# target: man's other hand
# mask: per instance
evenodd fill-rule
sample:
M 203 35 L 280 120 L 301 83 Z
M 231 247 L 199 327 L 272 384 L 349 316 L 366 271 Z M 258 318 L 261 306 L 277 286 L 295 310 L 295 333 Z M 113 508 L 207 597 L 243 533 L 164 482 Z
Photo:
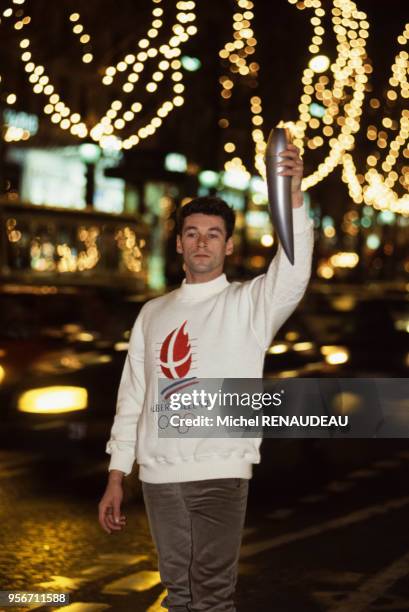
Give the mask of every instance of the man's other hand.
M 104 494 L 99 504 L 99 522 L 102 528 L 109 534 L 113 531 L 120 531 L 126 524 L 126 517 L 121 514 L 121 505 L 123 497 L 123 493 L 122 480 L 118 478 L 111 478 L 112 471 Z

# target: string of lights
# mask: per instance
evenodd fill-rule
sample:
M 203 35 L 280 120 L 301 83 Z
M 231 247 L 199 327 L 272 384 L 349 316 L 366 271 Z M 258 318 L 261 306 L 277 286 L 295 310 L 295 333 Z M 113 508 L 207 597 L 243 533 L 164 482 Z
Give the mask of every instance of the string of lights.
M 22 62 L 29 82 L 34 93 L 47 96 L 48 101 L 43 110 L 52 123 L 82 139 L 89 136 L 103 148 L 129 149 L 137 145 L 140 141 L 153 135 L 171 111 L 184 104 L 184 90 L 182 66 L 180 59 L 181 51 L 180 47 L 197 33 L 197 28 L 193 23 L 196 18 L 194 0 L 176 2 L 176 23 L 171 27 L 172 32 L 168 40 L 157 48 L 152 45 L 152 40 L 158 36 L 163 23 L 163 9 L 158 6 L 162 0 L 152 0 L 154 7 L 152 11 L 152 22 L 146 36 L 138 41 L 135 53 L 129 53 L 115 66 L 106 67 L 101 83 L 107 86 L 111 84 L 119 73 L 129 72 L 122 89 L 124 93 L 123 100 L 114 99 L 105 115 L 99 119 L 94 126 L 88 126 L 78 112 L 73 112 L 61 98 L 47 73 L 44 66 L 36 63 L 30 50 L 30 37 L 22 37 L 19 41 Z M 129 95 L 134 89 L 148 61 L 157 57 L 158 65 L 152 76 L 152 80 L 145 85 L 144 90 L 148 95 L 156 93 L 166 73 L 169 72 L 172 86 L 172 97 L 161 102 L 150 120 L 138 128 L 137 132 L 125 138 L 120 137 L 119 132 L 141 112 L 144 104 Z M 80 37 L 80 42 L 86 46 L 90 41 L 90 36 L 84 32 L 84 28 L 80 21 L 80 14 L 77 12 L 70 15 L 70 21 L 73 25 L 73 32 Z M 20 9 L 14 12 L 16 19 L 14 29 L 21 29 L 32 20 L 28 17 L 21 17 L 16 13 L 22 13 Z M 83 63 L 90 63 L 93 59 L 93 54 L 87 51 L 82 56 Z M 12 0 L 16 4 L 24 5 L 25 0 Z M 8 8 L 7 17 L 13 16 L 13 8 Z M 150 103 L 145 106 L 149 108 L 154 105 Z
M 7 123 L 5 124 L 4 139 L 7 142 L 17 142 L 21 140 L 27 140 L 30 136 L 29 132 L 13 126 L 7 125 Z M 12 92 L 6 93 L 5 101 L 8 106 L 11 106 L 16 103 L 17 99 L 17 95 Z M 9 6 L 3 10 L 3 12 L 0 18 L 0 26 L 2 23 L 2 19 L 7 19 L 13 16 L 13 7 Z M 0 74 L 0 86 L 4 89 L 3 77 Z M 16 0 L 13 4 L 23 4 L 22 0 Z M 20 24 L 19 27 L 20 30 Z
M 324 159 L 312 173 L 303 179 L 302 188 L 307 190 L 328 176 L 338 165 L 342 164 L 342 179 L 347 185 L 353 201 L 358 204 L 364 203 L 382 210 L 387 209 L 400 214 L 409 214 L 409 195 L 400 196 L 392 189 L 397 181 L 406 189 L 408 185 L 408 167 L 404 166 L 400 176 L 393 168 L 408 137 L 409 112 L 403 109 L 399 124 L 387 117 L 383 118 L 383 126 L 400 130 L 390 145 L 381 169 L 387 174 L 386 178 L 374 168 L 380 158 L 379 151 L 367 158 L 368 170 L 365 175 L 358 174 L 350 151 L 355 147 L 355 135 L 360 131 L 365 94 L 369 90 L 368 75 L 372 73 L 372 67 L 366 53 L 366 41 L 369 35 L 369 24 L 365 13 L 357 9 L 356 3 L 351 0 L 334 0 L 331 13 L 332 27 L 336 41 L 337 58 L 332 64 L 321 51 L 325 33 L 323 22 L 326 13 L 320 0 L 288 0 L 290 4 L 295 4 L 299 10 L 312 9 L 314 14 L 310 21 L 314 31 L 308 48 L 311 56 L 301 78 L 303 90 L 298 107 L 299 115 L 297 121 L 286 123 L 293 135 L 293 140 L 303 156 L 306 147 L 312 150 L 326 146 L 330 149 Z M 257 42 L 252 27 L 253 3 L 246 0 L 236 0 L 236 11 L 233 15 L 233 39 L 226 44 L 219 54 L 229 73 L 221 77 L 221 96 L 225 103 L 231 98 L 234 87 L 239 76 L 245 76 L 250 87 L 257 87 L 258 63 L 247 64 L 247 56 L 254 52 Z M 249 100 L 252 125 L 252 136 L 255 148 L 254 165 L 261 177 L 265 178 L 265 158 L 266 140 L 263 132 L 262 101 L 260 95 L 252 95 Z M 392 75 L 387 96 L 388 101 L 409 97 L 408 73 L 408 53 L 400 50 L 392 67 Z M 225 135 L 224 151 L 229 154 L 234 152 L 236 156 L 226 160 L 225 169 L 235 168 L 246 175 L 250 174 L 243 161 L 238 155 L 236 143 Z M 387 148 L 386 132 L 379 130 L 377 143 L 380 148 Z M 406 45 L 409 37 L 409 23 L 398 38 L 399 44 Z M 221 128 L 230 128 L 230 121 L 225 116 L 218 122 Z M 374 140 L 377 136 L 377 129 L 372 125 L 368 132 L 368 138 Z M 246 36 L 251 36 L 251 45 L 243 43 L 241 33 L 243 28 Z M 380 108 L 380 103 L 374 99 L 371 103 L 372 108 Z M 406 147 L 403 151 L 404 157 L 409 158 L 409 151 Z M 331 72 L 331 78 L 324 73 Z
M 353 202 L 409 215 L 409 194 L 399 195 L 396 189 L 407 190 L 409 183 L 409 168 L 402 159 L 409 159 L 409 110 L 402 109 L 398 118 L 392 118 L 394 104 L 409 97 L 408 68 L 409 54 L 405 48 L 399 51 L 391 68 L 391 75 L 384 105 L 375 96 L 369 100 L 370 108 L 388 113 L 381 120 L 382 126 L 369 125 L 365 136 L 378 147 L 367 156 L 365 172 L 358 173 L 352 152 L 361 124 L 366 92 L 371 90 L 367 80 L 373 69 L 366 53 L 369 25 L 366 14 L 351 0 L 333 0 L 330 17 L 338 55 L 332 63 L 321 51 L 324 42 L 326 11 L 321 0 L 287 0 L 301 10 L 308 9 L 314 12 L 310 20 L 313 30 L 308 50 L 311 55 L 301 77 L 303 89 L 298 106 L 299 115 L 297 120 L 288 124 L 293 134 L 294 142 L 304 155 L 306 149 L 320 150 L 327 146 L 328 151 L 315 170 L 303 179 L 302 188 L 307 190 L 328 176 L 340 164 L 343 178 Z M 12 0 L 11 4 L 3 10 L 0 21 L 14 17 L 14 29 L 21 32 L 19 38 L 20 58 L 33 92 L 48 97 L 43 110 L 52 123 L 82 139 L 88 136 L 103 147 L 130 149 L 155 133 L 165 119 L 175 108 L 184 104 L 184 86 L 180 47 L 197 33 L 195 1 L 176 1 L 176 20 L 166 43 L 154 45 L 165 23 L 162 0 L 152 0 L 151 22 L 144 37 L 137 41 L 135 48 L 114 65 L 107 66 L 102 72 L 102 84 L 107 87 L 122 78 L 122 96 L 113 100 L 105 114 L 92 126 L 88 125 L 78 112 L 74 112 L 61 98 L 44 67 L 34 62 L 30 39 L 23 31 L 31 22 L 31 17 L 24 12 L 25 0 Z M 255 95 L 260 67 L 253 57 L 257 43 L 252 22 L 254 18 L 254 3 L 250 0 L 235 0 L 232 37 L 219 53 L 226 71 L 220 78 L 221 94 L 227 116 L 234 88 L 241 81 L 248 87 L 255 169 L 265 179 L 265 156 L 266 140 L 263 130 L 263 105 L 260 95 Z M 249 179 L 250 173 L 237 151 L 237 144 L 231 136 L 229 119 L 225 115 L 218 121 L 224 132 L 225 170 L 237 170 Z M 172 94 L 160 103 L 149 119 L 131 135 L 121 136 L 122 131 L 139 119 L 143 110 L 153 107 L 149 97 L 157 95 L 166 76 L 171 82 Z M 80 13 L 74 12 L 68 15 L 73 32 L 83 47 L 82 61 L 87 64 L 93 61 L 90 35 L 85 32 Z M 6 140 L 13 141 L 30 138 L 29 132 L 9 126 L 5 134 Z M 155 62 L 151 77 L 143 86 L 138 84 L 150 62 Z M 406 48 L 409 38 L 409 23 L 397 39 L 399 45 Z M 8 91 L 5 98 L 7 105 L 16 104 L 17 95 Z M 135 97 L 136 90 L 148 97 L 147 101 Z
M 226 68 L 226 73 L 221 76 L 219 80 L 221 87 L 221 96 L 227 111 L 229 100 L 232 96 L 233 90 L 238 79 L 245 78 L 250 87 L 256 87 L 259 65 L 255 60 L 248 63 L 248 58 L 255 53 L 255 48 L 257 43 L 252 26 L 254 3 L 250 0 L 236 0 L 236 7 L 233 16 L 233 27 L 232 40 L 228 41 L 219 53 L 219 57 L 223 60 L 223 64 Z M 261 115 L 261 100 L 257 97 L 252 97 L 252 108 L 257 116 L 252 121 L 254 127 L 252 135 L 256 148 L 258 147 L 260 129 L 259 128 L 263 121 Z M 237 170 L 249 179 L 251 175 L 238 155 L 228 158 L 224 166 L 226 171 Z M 224 149 L 227 154 L 235 153 L 237 147 L 231 138 L 227 142 L 227 133 L 226 131 Z M 223 130 L 230 126 L 230 121 L 223 116 L 219 121 L 219 125 Z
M 91 49 L 90 44 L 91 38 L 89 34 L 84 31 L 84 26 L 80 22 L 80 14 L 77 12 L 70 14 L 69 19 L 72 24 L 72 30 L 75 35 L 78 36 L 80 42 L 84 47 L 84 52 L 82 56 L 82 61 L 87 64 L 93 61 L 93 55 L 90 51 Z
M 157 37 L 160 29 L 163 25 L 163 9 L 156 6 L 152 11 L 152 22 L 146 38 L 141 39 L 138 44 L 139 50 L 136 55 L 132 53 L 128 55 L 115 66 L 109 66 L 106 70 L 103 80 L 107 85 L 107 77 L 112 81 L 119 72 L 124 72 L 132 68 L 122 88 L 125 94 L 132 92 L 144 69 L 146 64 L 149 60 L 158 56 L 163 58 L 157 60 L 157 68 L 152 75 L 152 80 L 146 84 L 145 89 L 148 94 L 156 92 L 165 75 L 169 71 L 172 82 L 173 99 L 163 101 L 150 121 L 139 128 L 137 133 L 123 140 L 122 148 L 129 149 L 138 144 L 141 140 L 153 135 L 161 125 L 163 120 L 175 107 L 182 106 L 184 102 L 183 94 L 184 90 L 182 66 L 179 58 L 181 54 L 180 45 L 188 41 L 190 37 L 196 34 L 198 28 L 191 23 L 197 18 L 194 12 L 195 2 L 177 2 L 176 7 L 179 11 L 176 15 L 177 22 L 172 28 L 172 34 L 169 40 L 157 48 L 151 46 L 151 40 Z M 114 100 L 106 114 L 94 127 L 90 134 L 93 139 L 102 143 L 111 137 L 115 128 L 118 132 L 123 129 L 127 123 L 133 120 L 136 114 L 141 112 L 143 106 L 140 101 L 134 101 L 126 106 L 121 100 Z M 159 4 L 162 0 L 153 0 L 155 5 Z M 118 117 L 120 109 L 122 114 Z

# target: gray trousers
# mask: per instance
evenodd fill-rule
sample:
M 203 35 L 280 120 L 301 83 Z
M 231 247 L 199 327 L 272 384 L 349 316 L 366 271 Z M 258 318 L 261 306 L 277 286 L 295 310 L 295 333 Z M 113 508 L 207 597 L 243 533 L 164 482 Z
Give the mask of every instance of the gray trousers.
M 237 478 L 222 478 L 198 481 L 160 484 L 142 483 L 144 500 L 152 537 L 157 550 L 159 570 L 162 582 L 168 593 L 161 605 L 171 612 L 236 612 L 233 599 L 237 577 L 237 569 L 248 494 L 248 480 Z

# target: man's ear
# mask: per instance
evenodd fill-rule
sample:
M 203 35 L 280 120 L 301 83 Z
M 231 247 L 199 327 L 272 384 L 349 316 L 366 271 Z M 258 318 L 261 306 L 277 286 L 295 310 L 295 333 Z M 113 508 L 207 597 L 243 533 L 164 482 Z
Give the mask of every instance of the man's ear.
M 177 234 L 176 241 L 176 249 L 177 253 L 182 254 L 183 252 L 182 246 L 181 239 L 179 234 Z
M 234 249 L 234 244 L 232 236 L 231 238 L 230 236 L 226 242 L 225 251 L 225 256 L 230 255 L 232 254 Z

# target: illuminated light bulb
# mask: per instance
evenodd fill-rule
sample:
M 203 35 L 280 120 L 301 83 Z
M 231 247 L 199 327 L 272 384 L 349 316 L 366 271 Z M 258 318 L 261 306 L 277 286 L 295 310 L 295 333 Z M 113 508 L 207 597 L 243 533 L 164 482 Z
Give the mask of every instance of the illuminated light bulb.
M 17 98 L 16 94 L 12 93 L 13 94 L 9 94 L 6 99 L 7 104 L 11 105 L 15 103 L 17 99 Z
M 90 63 L 93 59 L 93 55 L 91 53 L 87 53 L 83 55 L 82 60 L 85 63 Z
M 274 239 L 272 235 L 270 234 L 263 234 L 263 235 L 260 239 L 261 244 L 266 247 L 270 247 L 273 246 L 274 243 Z
M 135 114 L 131 111 L 130 112 L 129 110 L 124 113 L 124 120 L 126 121 L 130 121 L 134 118 Z
M 330 62 L 329 58 L 327 56 L 323 55 L 318 55 L 310 59 L 309 66 L 310 68 L 313 72 L 318 73 L 324 72 L 329 69 Z
M 146 86 L 146 90 L 150 93 L 151 93 L 157 90 L 157 84 L 153 82 L 149 82 Z
M 74 22 L 78 21 L 80 17 L 79 13 L 72 13 L 69 18 L 70 18 L 70 21 Z

